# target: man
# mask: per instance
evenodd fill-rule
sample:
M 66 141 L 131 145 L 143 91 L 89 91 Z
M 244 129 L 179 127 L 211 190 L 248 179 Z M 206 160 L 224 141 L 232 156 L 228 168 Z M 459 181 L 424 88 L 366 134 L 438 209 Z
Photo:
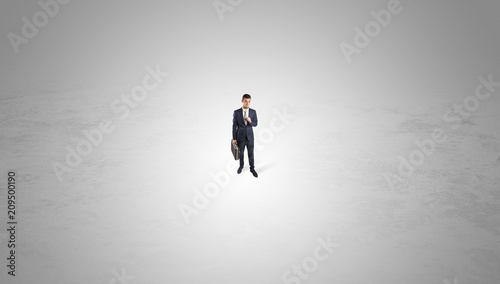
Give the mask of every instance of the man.
M 247 148 L 250 167 L 250 170 L 254 177 L 259 177 L 254 167 L 254 156 L 253 152 L 254 148 L 254 142 L 253 127 L 256 127 L 258 123 L 256 111 L 253 109 L 249 108 L 251 99 L 251 96 L 248 94 L 244 94 L 242 98 L 243 107 L 234 111 L 233 116 L 233 121 L 232 132 L 233 142 L 236 143 L 239 149 L 239 157 L 240 165 L 237 171 L 238 174 L 240 174 L 243 168 L 244 164 L 244 151 L 245 145 Z

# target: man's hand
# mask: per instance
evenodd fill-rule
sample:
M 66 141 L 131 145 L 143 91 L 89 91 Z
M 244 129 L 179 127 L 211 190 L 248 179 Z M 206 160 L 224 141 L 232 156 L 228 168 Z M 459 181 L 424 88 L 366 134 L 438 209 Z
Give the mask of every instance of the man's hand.
M 237 140 L 233 140 L 233 142 L 236 146 L 237 144 Z
M 245 119 L 249 122 L 247 123 L 251 123 L 251 121 L 250 117 L 248 117 Z

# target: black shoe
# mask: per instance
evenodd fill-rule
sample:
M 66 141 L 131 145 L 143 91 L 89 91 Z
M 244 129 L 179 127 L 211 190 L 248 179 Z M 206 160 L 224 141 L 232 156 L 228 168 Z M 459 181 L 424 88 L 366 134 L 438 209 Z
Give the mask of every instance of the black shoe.
M 253 169 L 250 170 L 254 177 L 258 177 L 258 176 L 257 172 Z
M 243 166 L 240 166 L 237 171 L 238 175 L 239 174 L 242 172 Z

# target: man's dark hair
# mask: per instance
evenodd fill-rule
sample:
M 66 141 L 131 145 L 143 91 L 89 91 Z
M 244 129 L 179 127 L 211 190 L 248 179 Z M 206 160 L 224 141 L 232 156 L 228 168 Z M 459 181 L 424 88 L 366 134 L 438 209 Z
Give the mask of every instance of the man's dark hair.
M 242 98 L 242 100 L 247 99 L 251 99 L 251 96 L 248 94 L 244 94 Z

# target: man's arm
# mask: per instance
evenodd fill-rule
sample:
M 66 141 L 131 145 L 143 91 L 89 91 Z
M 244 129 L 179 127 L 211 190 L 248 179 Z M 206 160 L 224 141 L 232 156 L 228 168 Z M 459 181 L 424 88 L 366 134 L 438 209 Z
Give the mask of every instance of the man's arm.
M 233 140 L 236 140 L 238 127 L 236 119 L 236 112 L 233 112 L 233 117 L 232 134 Z
M 255 110 L 254 109 L 255 115 L 255 116 L 254 120 L 251 120 L 251 123 L 252 127 L 256 127 L 258 123 L 257 114 Z

